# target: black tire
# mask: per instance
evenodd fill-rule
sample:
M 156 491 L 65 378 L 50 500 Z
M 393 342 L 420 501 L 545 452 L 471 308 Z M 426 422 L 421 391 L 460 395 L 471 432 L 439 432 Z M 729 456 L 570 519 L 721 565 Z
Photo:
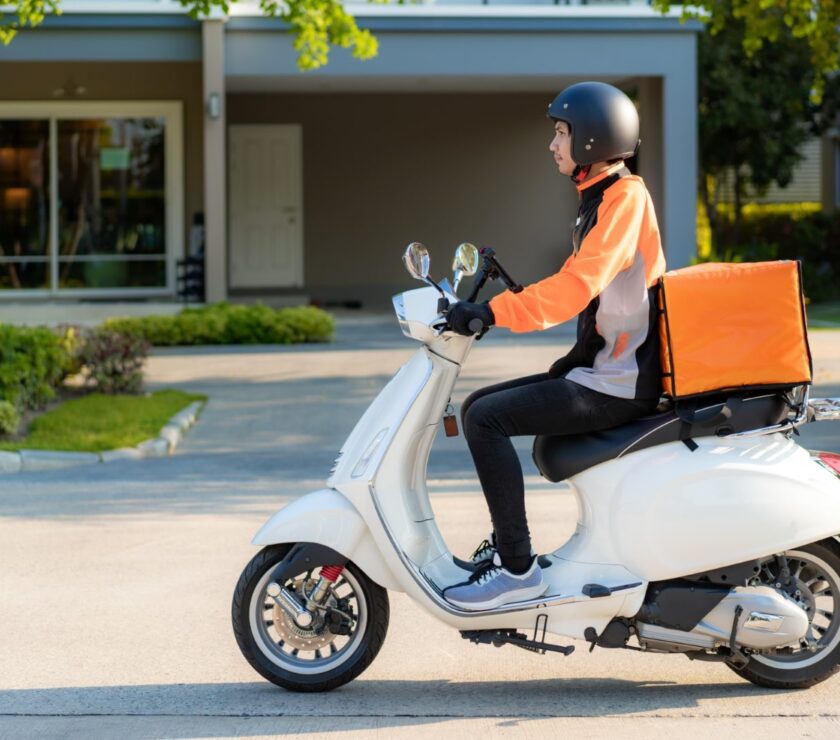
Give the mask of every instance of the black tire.
M 801 653 L 802 657 L 797 661 L 795 655 L 788 655 L 783 659 L 772 656 L 752 656 L 748 664 L 740 669 L 730 664 L 731 669 L 750 682 L 763 687 L 785 689 L 802 689 L 811 687 L 829 678 L 840 670 L 840 630 L 836 623 L 840 618 L 836 608 L 829 628 L 819 641 L 827 644 L 816 653 Z M 833 539 L 792 549 L 790 553 L 801 552 L 819 559 L 833 571 L 836 578 L 833 595 L 836 604 L 840 604 L 840 592 L 836 589 L 840 582 L 840 547 Z M 808 662 L 805 666 L 799 667 L 797 663 Z
M 252 630 L 251 612 L 255 588 L 285 556 L 291 547 L 291 543 L 269 546 L 261 550 L 246 566 L 236 586 L 232 603 L 232 624 L 237 643 L 245 658 L 256 671 L 267 680 L 287 690 L 298 692 L 322 692 L 332 690 L 354 679 L 368 667 L 377 655 L 384 641 L 389 621 L 389 602 L 386 590 L 372 581 L 353 563 L 348 563 L 346 567 L 362 594 L 367 608 L 365 623 L 360 635 L 354 635 L 347 646 L 348 652 L 336 667 L 318 671 L 316 662 L 311 664 L 316 672 L 302 673 L 278 664 L 279 659 L 271 660 L 260 646 L 265 641 Z

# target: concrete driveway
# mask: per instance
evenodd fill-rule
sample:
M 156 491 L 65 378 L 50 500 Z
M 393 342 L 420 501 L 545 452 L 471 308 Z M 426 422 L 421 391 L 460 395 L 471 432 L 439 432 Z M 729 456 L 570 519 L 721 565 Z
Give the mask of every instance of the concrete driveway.
M 0 478 L 0 737 L 256 737 L 286 734 L 319 736 L 440 737 L 472 734 L 508 736 L 677 737 L 836 737 L 840 731 L 840 678 L 801 692 L 763 690 L 746 683 L 720 665 L 688 662 L 684 657 L 579 648 L 571 657 L 533 655 L 518 649 L 470 645 L 399 594 L 391 595 L 392 619 L 386 644 L 370 669 L 357 681 L 329 695 L 288 694 L 263 681 L 241 657 L 230 630 L 229 601 L 238 574 L 255 551 L 248 542 L 258 527 L 279 506 L 309 489 L 321 486 L 338 448 L 365 406 L 413 349 L 389 321 L 343 323 L 337 343 L 326 347 L 169 350 L 156 353 L 149 363 L 150 385 L 187 388 L 211 395 L 203 417 L 173 457 Z M 437 440 L 429 469 L 435 512 L 442 531 L 456 553 L 466 554 L 486 535 L 490 524 L 462 438 Z M 454 401 L 479 386 L 545 368 L 571 344 L 563 329 L 532 338 L 493 333 L 475 349 Z M 573 529 L 576 513 L 569 492 L 540 480 L 529 459 L 529 441 L 518 444 L 527 473 L 529 514 L 539 549 L 555 548 Z M 815 332 L 812 340 L 819 393 L 840 396 L 840 332 Z M 813 425 L 803 433 L 803 445 L 840 451 L 840 424 Z

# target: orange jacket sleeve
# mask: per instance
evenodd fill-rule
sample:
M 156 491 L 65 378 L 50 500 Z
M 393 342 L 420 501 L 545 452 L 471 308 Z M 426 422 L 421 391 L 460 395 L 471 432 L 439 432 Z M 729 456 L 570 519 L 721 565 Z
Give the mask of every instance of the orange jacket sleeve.
M 546 329 L 569 320 L 584 310 L 591 300 L 600 294 L 617 274 L 632 264 L 639 242 L 640 232 L 646 209 L 647 193 L 642 183 L 620 180 L 604 192 L 603 200 L 598 209 L 597 222 L 584 238 L 577 254 L 570 257 L 557 273 L 528 286 L 518 293 L 507 291 L 493 298 L 489 304 L 494 314 L 496 325 L 508 328 L 515 332 L 524 332 Z

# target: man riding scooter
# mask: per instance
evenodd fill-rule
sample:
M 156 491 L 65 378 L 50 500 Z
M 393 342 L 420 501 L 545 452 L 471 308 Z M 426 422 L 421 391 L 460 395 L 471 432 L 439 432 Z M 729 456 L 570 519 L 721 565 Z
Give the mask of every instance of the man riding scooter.
M 572 350 L 547 371 L 480 389 L 465 400 L 461 412 L 464 431 L 491 514 L 493 531 L 472 556 L 473 565 L 480 566 L 469 580 L 451 586 L 443 593 L 449 602 L 464 609 L 481 610 L 540 596 L 545 590 L 542 572 L 532 550 L 525 509 L 523 473 L 510 437 L 524 435 L 574 435 L 617 426 L 652 412 L 660 400 L 661 385 L 656 291 L 658 280 L 666 269 L 653 202 L 641 178 L 630 173 L 624 162 L 638 151 L 639 120 L 635 106 L 621 90 L 601 82 L 583 82 L 563 90 L 549 106 L 548 116 L 554 123 L 554 137 L 549 147 L 560 173 L 570 176 L 578 189 L 580 204 L 572 235 L 573 253 L 558 272 L 515 293 L 508 290 L 485 303 L 458 302 L 447 312 L 452 330 L 470 336 L 470 322 L 478 317 L 486 327 L 494 324 L 519 333 L 546 329 L 578 316 L 577 341 Z

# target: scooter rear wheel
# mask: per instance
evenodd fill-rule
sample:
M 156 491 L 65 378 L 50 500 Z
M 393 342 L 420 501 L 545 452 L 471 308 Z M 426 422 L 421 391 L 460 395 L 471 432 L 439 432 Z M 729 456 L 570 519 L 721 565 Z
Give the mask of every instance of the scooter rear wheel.
M 810 650 L 806 644 L 779 649 L 771 654 L 753 655 L 743 668 L 728 666 L 744 678 L 757 685 L 772 688 L 807 688 L 822 682 L 840 670 L 840 547 L 835 541 L 823 541 L 794 549 L 784 553 L 797 586 L 794 596 L 803 603 L 810 620 L 808 636 L 815 643 Z M 777 579 L 773 570 L 762 570 L 762 581 L 774 586 Z
M 309 629 L 303 629 L 285 614 L 267 592 L 274 567 L 283 560 L 292 544 L 265 547 L 248 564 L 241 575 L 235 590 L 232 605 L 232 620 L 235 637 L 244 657 L 257 672 L 271 682 L 290 691 L 305 692 L 321 692 L 331 690 L 351 681 L 363 672 L 375 658 L 384 640 L 389 620 L 389 603 L 386 590 L 372 581 L 353 563 L 349 563 L 330 591 L 327 603 L 353 616 L 349 635 L 334 634 L 323 619 L 317 619 Z M 294 575 L 283 584 L 286 589 L 298 593 L 310 590 L 318 578 L 318 566 L 312 570 Z

